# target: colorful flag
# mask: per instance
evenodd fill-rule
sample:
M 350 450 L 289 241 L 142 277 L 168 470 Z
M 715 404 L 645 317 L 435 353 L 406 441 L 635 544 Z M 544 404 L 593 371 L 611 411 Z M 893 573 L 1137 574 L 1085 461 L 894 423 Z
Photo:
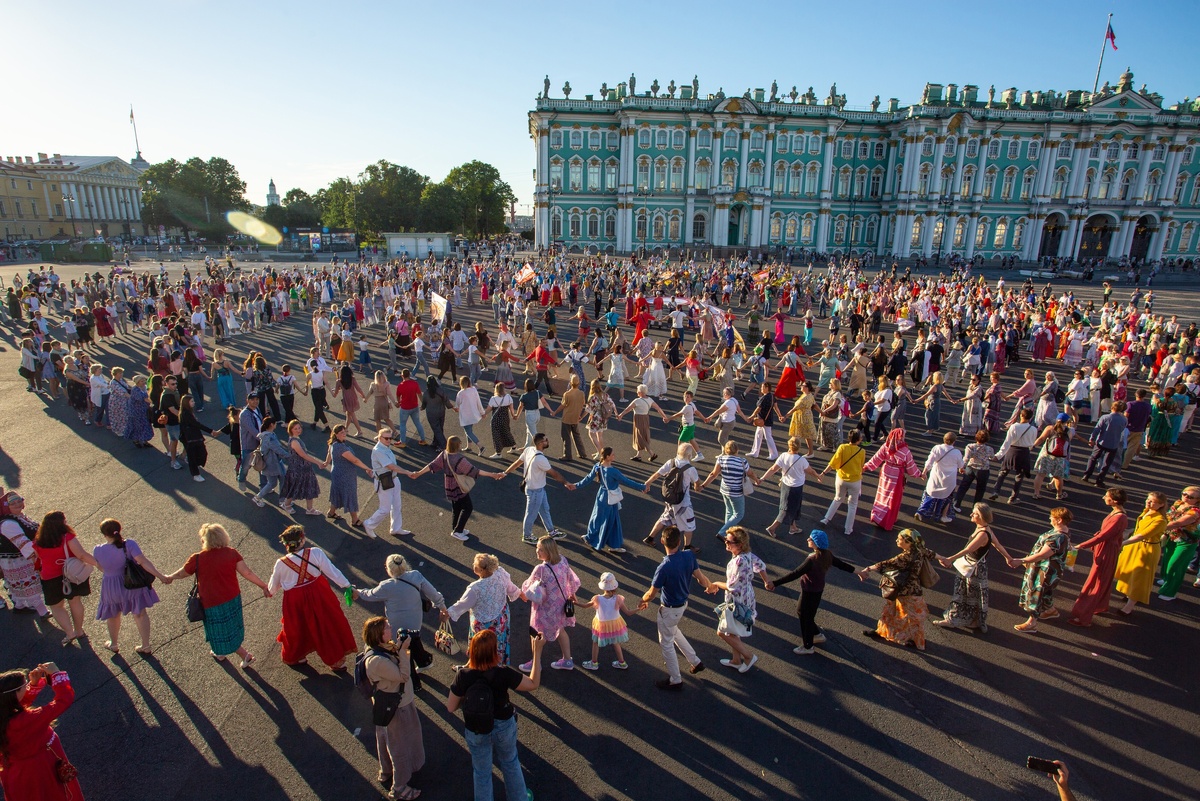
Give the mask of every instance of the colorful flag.
M 531 265 L 526 264 L 518 273 L 516 277 L 517 284 L 525 284 L 533 281 L 536 276 L 535 272 Z
M 770 274 L 768 270 L 762 270 L 752 275 L 753 279 L 758 282 L 764 282 L 769 278 Z
M 1111 23 L 1109 23 L 1106 31 L 1105 40 L 1110 43 L 1114 51 L 1118 49 L 1115 40 L 1115 34 L 1111 26 Z

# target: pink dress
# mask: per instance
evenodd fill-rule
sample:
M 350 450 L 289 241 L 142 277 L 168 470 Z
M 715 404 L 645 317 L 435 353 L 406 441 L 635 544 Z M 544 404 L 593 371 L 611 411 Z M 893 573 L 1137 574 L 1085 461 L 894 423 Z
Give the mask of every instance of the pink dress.
M 536 599 L 531 605 L 530 626 L 540 632 L 547 641 L 555 640 L 563 629 L 575 626 L 575 618 L 564 615 L 564 606 L 568 598 L 573 597 L 582 584 L 568 564 L 566 558 L 560 556 L 559 562 L 552 566 L 544 562 L 536 566 L 521 587 L 522 592 L 528 594 L 536 588 L 541 592 L 535 592 Z

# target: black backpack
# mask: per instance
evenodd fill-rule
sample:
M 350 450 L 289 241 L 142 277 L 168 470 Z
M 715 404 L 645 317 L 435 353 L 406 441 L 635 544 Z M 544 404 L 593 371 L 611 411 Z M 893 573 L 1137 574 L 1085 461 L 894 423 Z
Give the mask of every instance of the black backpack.
M 477 734 L 488 734 L 493 731 L 495 720 L 495 698 L 490 682 L 490 677 L 485 673 L 473 684 L 469 687 L 461 705 L 465 725 L 468 730 Z
M 355 688 L 368 700 L 372 700 L 374 692 L 374 686 L 367 676 L 365 665 L 366 659 L 372 655 L 384 656 L 392 659 L 392 654 L 382 650 L 371 648 L 355 654 L 353 675 Z
M 682 503 L 686 494 L 686 489 L 684 474 L 686 468 L 682 467 L 675 461 L 671 470 L 663 479 L 661 490 L 663 499 L 669 504 L 676 505 Z

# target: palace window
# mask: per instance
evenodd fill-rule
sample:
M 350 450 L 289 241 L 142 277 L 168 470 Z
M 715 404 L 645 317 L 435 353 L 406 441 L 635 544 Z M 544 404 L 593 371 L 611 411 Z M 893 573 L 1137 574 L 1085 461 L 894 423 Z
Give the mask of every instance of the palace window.
M 647 214 L 645 209 L 637 210 L 635 228 L 635 238 L 644 241 L 647 237 Z
M 1140 146 L 1138 142 L 1133 142 L 1129 145 L 1127 158 L 1131 159 L 1135 159 L 1139 157 L 1140 151 Z
M 1010 160 L 1015 160 L 1019 158 L 1020 150 L 1020 142 L 1016 140 L 1013 140 L 1008 143 L 1007 152 L 1007 158 Z
M 982 249 L 986 243 L 989 227 L 989 222 L 986 217 L 978 221 L 975 239 L 975 247 L 978 249 Z
M 551 219 L 551 239 L 562 239 L 562 218 L 560 209 L 556 209 L 552 212 Z
M 919 249 L 923 231 L 924 219 L 921 215 L 914 219 L 910 243 L 910 247 Z
M 1129 199 L 1132 182 L 1133 182 L 1134 174 L 1133 170 L 1129 170 L 1124 173 L 1120 183 L 1120 189 L 1119 200 L 1125 200 Z
M 1189 222 L 1182 227 L 1181 237 L 1177 249 L 1180 252 L 1184 252 L 1190 248 L 1192 238 L 1194 233 L 1195 227 L 1193 223 Z
M 7 215 L 7 210 L 5 206 L 4 201 L 0 200 L 0 218 L 7 218 L 8 214 Z
M 672 191 L 681 191 L 683 187 L 683 183 L 684 163 L 682 159 L 677 158 L 672 161 L 670 171 L 670 187 Z
M 973 186 L 972 188 L 975 172 L 975 168 L 972 166 L 964 169 L 962 183 L 960 189 L 960 194 L 963 199 L 967 199 L 971 197 Z
M 819 182 L 819 168 L 817 162 L 812 162 L 807 166 L 804 191 L 805 195 L 811 197 L 815 196 L 819 190 L 818 184 Z
M 841 158 L 846 159 L 850 159 L 853 157 L 854 149 L 854 142 L 847 140 L 841 141 L 840 154 Z
M 877 217 L 873 216 L 869 218 L 866 229 L 866 242 L 873 244 L 877 243 L 879 223 Z
M 1144 192 L 1143 199 L 1148 202 L 1157 198 L 1161 183 L 1161 173 L 1157 170 L 1150 172 Z
M 702 214 L 695 214 L 692 223 L 692 237 L 695 242 L 701 242 L 705 240 L 706 236 L 706 217 Z
M 977 139 L 972 139 L 967 142 L 965 157 L 969 159 L 973 159 L 977 157 L 979 144 Z
M 1103 174 L 1100 184 L 1098 197 L 1101 199 L 1108 199 L 1113 193 L 1113 186 L 1116 180 L 1114 171 L 1110 169 Z
M 739 136 L 737 130 L 730 129 L 725 132 L 723 139 L 723 148 L 729 150 L 737 150 L 739 145 Z
M 797 163 L 792 166 L 790 173 L 790 183 L 788 191 L 794 196 L 800 195 L 804 190 L 804 178 L 803 165 Z
M 661 213 L 660 214 L 656 214 L 653 220 L 653 239 L 658 240 L 663 240 L 665 233 L 665 220 Z
M 1152 160 L 1161 161 L 1165 159 L 1167 151 L 1166 144 L 1160 143 L 1155 146 L 1152 156 Z M 1188 163 L 1191 159 L 1191 149 L 1189 146 L 1185 151 L 1183 163 Z
M 619 146 L 619 137 L 617 131 L 611 130 L 607 132 L 606 139 L 606 145 L 608 150 L 616 150 Z
M 589 143 L 588 145 L 589 149 L 594 151 L 601 149 L 601 133 L 598 131 L 591 131 L 589 134 Z
M 837 196 L 843 198 L 849 196 L 850 186 L 850 167 L 843 167 L 839 172 L 838 176 L 837 191 Z
M 570 134 L 570 145 L 571 149 L 576 150 L 582 149 L 582 132 L 578 130 L 572 130 Z
M 655 132 L 655 147 L 660 150 L 667 149 L 669 136 L 668 132 L 662 128 Z
M 601 180 L 601 166 L 599 160 L 593 160 L 588 163 L 587 182 L 588 191 L 601 191 L 602 187 Z
M 1018 250 L 1022 247 L 1027 221 L 1023 218 L 1018 220 L 1013 229 L 1012 246 L 1013 250 Z
M 669 220 L 668 237 L 671 241 L 677 241 L 681 238 L 680 233 L 680 217 L 677 212 L 672 214 Z
M 1054 199 L 1061 200 L 1065 198 L 1067 187 L 1068 170 L 1065 166 L 1057 169 L 1054 174 L 1051 194 Z M 1086 197 L 1090 195 L 1090 191 L 1091 183 L 1094 178 L 1094 170 L 1088 170 L 1087 177 L 1087 190 L 1084 195 Z
M 14 201 L 14 205 L 17 219 L 19 219 L 23 216 L 22 205 L 20 201 Z
M 871 199 L 878 199 L 881 195 L 883 172 L 878 168 L 871 173 L 869 189 L 869 195 Z
M 922 142 L 922 156 L 927 157 L 933 156 L 935 141 L 932 136 L 925 136 Z
M 606 239 L 615 239 L 616 235 L 616 215 L 611 210 L 606 214 L 605 221 L 605 231 L 604 235 Z
M 648 191 L 650 183 L 650 164 L 649 159 L 643 157 L 638 161 L 637 170 L 637 187 L 639 191 Z
M 854 180 L 854 196 L 858 199 L 865 199 L 866 195 L 867 173 L 865 168 L 860 168 L 855 175 Z
M 684 148 L 685 136 L 683 129 L 677 129 L 672 132 L 672 149 L 681 150 Z
M 846 240 L 847 226 L 847 222 L 845 216 L 839 216 L 836 220 L 834 226 L 834 238 L 835 244 L 844 244 Z
M 1034 182 L 1036 173 L 1032 170 L 1028 170 L 1023 175 L 1021 186 L 1020 195 L 1021 200 L 1030 200 L 1033 193 Z
M 563 170 L 561 161 L 553 161 L 550 166 L 550 185 L 552 190 L 557 191 L 561 191 L 562 186 Z
M 1000 149 L 1001 143 L 999 139 L 994 138 L 988 143 L 987 156 L 988 160 L 995 160 L 999 158 L 1000 154 Z
M 759 161 L 753 161 L 749 167 L 749 186 L 754 187 L 761 187 L 763 184 L 763 164 Z
M 949 197 L 952 193 L 953 170 L 948 168 L 943 170 L 940 188 L 940 195 L 944 197 Z
M 783 195 L 786 191 L 787 168 L 785 163 L 781 161 L 776 164 L 774 172 L 773 187 L 773 192 L 777 195 Z
M 1109 144 L 1106 157 L 1108 161 L 1115 161 L 1120 159 L 1120 145 L 1116 141 Z
M 985 172 L 983 184 L 982 195 L 985 199 L 989 199 L 994 195 L 997 172 L 994 168 L 990 168 Z
M 1181 161 L 1181 165 L 1190 165 L 1193 159 L 1194 153 L 1194 149 L 1191 145 L 1184 149 Z M 1158 160 L 1163 160 L 1157 156 L 1161 145 L 1155 149 L 1155 158 Z
M 617 190 L 618 178 L 618 161 L 611 160 L 605 163 L 605 186 L 608 190 L 613 191 Z
M 1177 178 L 1172 200 L 1177 204 L 1181 203 L 1187 181 L 1189 177 L 1187 173 L 1182 173 Z
M 809 135 L 808 140 L 808 152 L 812 155 L 819 154 L 821 150 L 821 136 L 813 134 L 815 135 Z
M 1194 207 L 1200 205 L 1200 176 L 1193 182 L 1193 188 L 1190 203 L 1190 205 Z
M 776 138 L 775 148 L 778 153 L 783 154 L 787 153 L 789 148 L 788 135 L 786 132 L 778 132 Z
M 703 149 L 710 149 L 712 145 L 712 134 L 711 129 L 701 128 L 697 136 L 697 147 Z
M 851 243 L 858 243 L 861 239 L 863 221 L 861 216 L 855 216 L 851 223 Z
M 871 144 L 865 140 L 859 142 L 858 147 L 857 158 L 860 160 L 867 160 L 870 156 Z
M 1001 199 L 1007 202 L 1011 200 L 1015 182 L 1015 176 L 1016 172 L 1015 168 L 1011 167 L 1005 170 L 1003 180 L 1001 194 Z
M 1056 159 L 1069 159 L 1071 156 L 1073 148 L 1072 140 L 1064 139 L 1059 141 L 1058 145 Z
M 929 194 L 932 165 L 928 163 L 921 165 L 919 176 L 918 187 L 918 195 L 923 197 Z
M 955 226 L 953 245 L 954 248 L 962 248 L 965 240 L 966 221 L 962 218 L 959 218 Z
M 651 133 L 649 128 L 644 127 L 639 129 L 638 134 L 638 149 L 648 149 L 651 145 Z
M 697 189 L 702 190 L 707 190 L 710 184 L 711 164 L 707 159 L 701 159 L 697 162 L 695 174 L 695 184 Z
M 731 159 L 725 161 L 722 166 L 722 183 L 727 186 L 736 186 L 737 166 L 736 162 Z
M 933 231 L 933 248 L 940 251 L 942 246 L 942 240 L 944 233 L 944 220 L 938 219 L 935 223 Z
M 873 147 L 873 158 L 877 160 L 883 160 L 885 153 L 885 145 L 881 142 L 876 142 Z
M 947 158 L 952 158 L 956 155 L 957 139 L 952 136 L 946 139 L 944 146 L 944 156 Z
M 571 191 L 580 191 L 582 188 L 582 163 L 578 161 L 572 161 L 569 166 L 569 187 Z
M 794 215 L 788 217 L 786 224 L 785 235 L 786 240 L 793 243 L 796 242 L 799 228 L 799 221 Z
M 665 159 L 659 158 L 655 163 L 654 167 L 653 188 L 657 191 L 666 189 L 667 175 L 667 163 Z
M 599 238 L 600 226 L 599 216 L 596 214 L 589 214 L 588 219 L 588 238 L 594 240 Z
M 550 149 L 562 149 L 562 131 L 556 129 L 551 131 L 550 138 Z
M 1031 161 L 1039 158 L 1040 154 L 1040 149 L 1041 143 L 1037 140 L 1032 140 L 1028 146 L 1028 157 Z
M 759 131 L 752 131 L 750 139 L 750 150 L 763 150 L 765 146 L 765 136 L 763 132 Z
M 811 215 L 807 215 L 802 221 L 801 226 L 801 238 L 804 244 L 811 244 L 813 241 L 813 234 L 814 222 Z
M 581 238 L 582 226 L 582 216 L 578 213 L 572 213 L 569 218 L 569 234 L 570 238 L 575 239 Z
M 1007 239 L 1008 223 L 1007 218 L 1001 218 L 997 223 L 993 240 L 993 247 L 998 249 L 1004 247 Z
M 772 242 L 777 242 L 781 239 L 782 233 L 782 220 L 780 215 L 777 213 L 771 216 L 769 237 Z

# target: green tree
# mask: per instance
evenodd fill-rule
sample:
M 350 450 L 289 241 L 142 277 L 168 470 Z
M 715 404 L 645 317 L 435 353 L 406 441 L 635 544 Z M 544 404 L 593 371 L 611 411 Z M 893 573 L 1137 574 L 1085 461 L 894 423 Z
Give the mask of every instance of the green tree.
M 139 178 L 143 191 L 143 221 L 151 225 L 183 228 L 186 237 L 191 231 L 197 231 L 206 236 L 220 238 L 233 231 L 224 218 L 230 210 L 247 210 L 251 207 L 244 195 L 246 186 L 233 165 L 225 158 L 213 157 L 205 161 L 197 156 L 181 163 L 173 159 L 151 166 Z
M 456 189 L 460 204 L 459 213 L 460 219 L 459 232 L 482 237 L 505 232 L 505 219 L 511 203 L 515 201 L 515 196 L 508 184 L 502 180 L 498 170 L 489 164 L 476 160 L 450 170 L 444 183 Z
M 312 227 L 321 225 L 321 211 L 316 198 L 301 189 L 293 188 L 287 192 L 282 201 L 282 207 L 285 211 L 285 224 L 291 228 Z
M 411 168 L 381 160 L 369 166 L 360 174 L 357 186 L 359 193 L 356 199 L 359 231 L 377 233 L 388 231 L 398 231 L 416 227 L 420 217 L 422 193 L 430 180 Z
M 319 191 L 317 195 L 317 203 L 321 209 L 321 223 L 332 228 L 348 228 L 355 229 L 355 218 L 357 198 L 357 185 L 348 178 L 343 177 L 335 180 L 327 187 Z
M 426 232 L 449 232 L 458 230 L 461 222 L 461 203 L 456 189 L 446 182 L 426 185 L 421 197 L 419 221 L 419 230 Z

